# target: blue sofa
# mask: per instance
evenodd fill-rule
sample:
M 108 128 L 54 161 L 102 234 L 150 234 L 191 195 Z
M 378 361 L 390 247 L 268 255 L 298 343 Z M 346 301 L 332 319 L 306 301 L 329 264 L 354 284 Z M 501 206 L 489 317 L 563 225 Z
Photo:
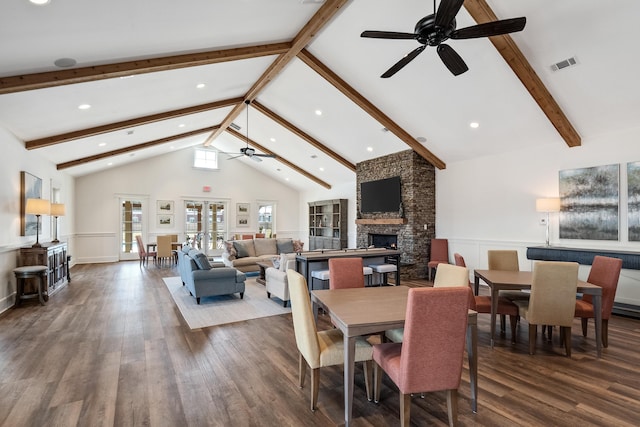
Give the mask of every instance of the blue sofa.
M 212 266 L 205 254 L 198 250 L 186 247 L 178 251 L 178 268 L 183 285 L 186 286 L 192 296 L 196 297 L 197 305 L 202 297 L 239 293 L 241 300 L 244 296 L 246 275 L 234 268 Z

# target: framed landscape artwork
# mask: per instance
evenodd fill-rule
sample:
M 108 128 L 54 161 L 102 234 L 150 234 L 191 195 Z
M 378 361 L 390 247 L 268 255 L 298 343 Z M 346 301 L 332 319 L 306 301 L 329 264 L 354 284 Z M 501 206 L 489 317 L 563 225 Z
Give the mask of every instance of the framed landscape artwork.
M 157 226 L 160 227 L 173 227 L 174 223 L 174 215 L 160 214 L 161 215 L 157 215 L 157 221 L 158 219 Z
M 21 223 L 20 236 L 30 236 L 36 234 L 36 223 L 37 219 L 35 215 L 25 214 L 26 202 L 28 198 L 42 198 L 42 179 L 24 171 L 20 171 L 21 194 L 20 199 L 20 219 Z
M 559 219 L 559 238 L 564 239 L 619 240 L 619 165 L 607 165 L 577 169 L 559 171 L 559 190 L 561 201 L 561 209 Z
M 158 200 L 157 203 L 157 213 L 160 214 L 173 214 L 174 212 L 174 203 L 173 201 L 165 200 Z
M 640 241 L 640 162 L 627 163 L 628 204 L 628 241 Z

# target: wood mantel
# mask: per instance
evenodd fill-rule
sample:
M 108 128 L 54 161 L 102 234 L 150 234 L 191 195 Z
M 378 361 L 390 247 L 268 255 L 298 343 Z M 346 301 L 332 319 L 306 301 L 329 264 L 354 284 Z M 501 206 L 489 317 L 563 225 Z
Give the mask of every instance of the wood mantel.
M 379 224 L 377 225 L 402 224 L 407 224 L 407 218 L 381 218 L 379 219 L 356 219 L 356 224 L 374 225 Z

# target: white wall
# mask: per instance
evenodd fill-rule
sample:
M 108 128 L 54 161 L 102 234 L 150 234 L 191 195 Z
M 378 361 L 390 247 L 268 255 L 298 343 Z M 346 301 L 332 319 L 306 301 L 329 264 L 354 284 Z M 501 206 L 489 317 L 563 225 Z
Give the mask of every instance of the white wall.
M 450 254 L 457 252 L 462 254 L 470 270 L 487 267 L 486 250 L 491 249 L 515 249 L 519 251 L 521 269 L 531 269 L 531 261 L 526 259 L 526 246 L 545 244 L 545 227 L 539 224 L 539 219 L 547 214 L 535 212 L 535 199 L 542 197 L 557 197 L 559 193 L 559 170 L 614 164 L 621 164 L 620 206 L 625 207 L 627 198 L 626 179 L 626 162 L 640 161 L 640 128 L 584 139 L 581 147 L 570 148 L 565 145 L 543 143 L 527 150 L 462 162 L 447 164 L 447 168 L 436 172 L 436 236 L 449 239 Z M 620 208 L 620 241 L 558 240 L 558 214 L 551 214 L 550 227 L 550 241 L 552 245 L 561 246 L 640 251 L 640 242 L 628 242 L 626 209 Z M 620 282 L 616 301 L 640 305 L 640 271 L 624 270 Z M 589 270 L 581 267 L 581 278 L 585 278 Z
M 208 171 L 193 168 L 193 149 L 183 149 L 175 152 L 78 178 L 76 184 L 76 227 L 79 249 L 78 262 L 113 262 L 118 260 L 119 245 L 119 196 L 126 195 L 141 198 L 148 203 L 146 235 L 149 241 L 154 241 L 157 234 L 177 233 L 184 239 L 184 200 L 228 200 L 230 211 L 228 219 L 231 232 L 257 233 L 257 201 L 274 201 L 276 205 L 276 230 L 278 237 L 302 238 L 307 232 L 299 224 L 299 211 L 300 199 L 299 192 L 265 175 L 240 161 L 220 160 L 220 170 Z M 157 228 L 156 223 L 156 200 L 173 200 L 175 204 L 175 228 Z M 235 213 L 236 203 L 251 203 L 251 223 L 249 228 L 235 228 Z M 203 192 L 203 186 L 211 186 L 211 192 Z
M 36 236 L 20 236 L 20 171 L 25 171 L 42 179 L 43 188 L 42 193 L 43 198 L 50 200 L 52 182 L 55 187 L 60 189 L 61 202 L 66 205 L 66 215 L 58 220 L 58 240 L 63 241 L 68 241 L 69 253 L 74 255 L 73 226 L 74 216 L 72 203 L 74 196 L 74 180 L 68 175 L 55 169 L 55 165 L 36 153 L 28 151 L 24 148 L 24 144 L 13 135 L 0 126 L 0 147 L 2 147 L 2 166 L 0 170 L 0 210 L 0 255 L 0 312 L 4 311 L 15 303 L 16 284 L 15 277 L 12 271 L 18 264 L 18 247 L 32 245 L 36 240 Z M 49 242 L 52 238 L 52 222 L 50 216 L 42 216 L 41 221 L 41 227 L 39 237 L 39 242 Z

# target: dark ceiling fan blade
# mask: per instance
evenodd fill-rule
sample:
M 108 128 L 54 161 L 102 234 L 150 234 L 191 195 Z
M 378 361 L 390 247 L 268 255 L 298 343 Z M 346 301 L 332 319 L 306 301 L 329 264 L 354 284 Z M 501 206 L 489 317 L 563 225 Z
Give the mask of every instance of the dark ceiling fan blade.
M 392 76 L 410 62 L 425 49 L 426 45 L 422 45 L 415 49 L 405 56 L 390 68 L 386 72 L 381 75 L 381 78 L 388 78 Z
M 461 8 L 465 0 L 442 0 L 440 4 L 436 13 L 435 20 L 435 26 L 439 26 L 445 28 L 449 26 Z
M 411 33 L 395 32 L 385 31 L 363 31 L 360 36 L 368 38 L 393 39 L 415 39 L 417 34 Z
M 493 36 L 516 32 L 523 30 L 526 24 L 526 17 L 521 17 L 490 22 L 468 27 L 453 31 L 449 38 L 454 39 L 467 39 Z
M 253 157 L 258 156 L 258 157 L 269 158 L 276 158 L 276 155 L 272 154 L 253 154 L 252 158 Z
M 468 68 L 464 61 L 455 50 L 446 44 L 440 44 L 437 48 L 437 52 L 439 56 L 442 61 L 452 74 L 456 76 L 466 72 Z
M 236 155 L 232 157 L 230 157 L 226 160 L 230 160 L 238 158 L 244 156 L 244 153 L 242 153 L 237 155 Z

